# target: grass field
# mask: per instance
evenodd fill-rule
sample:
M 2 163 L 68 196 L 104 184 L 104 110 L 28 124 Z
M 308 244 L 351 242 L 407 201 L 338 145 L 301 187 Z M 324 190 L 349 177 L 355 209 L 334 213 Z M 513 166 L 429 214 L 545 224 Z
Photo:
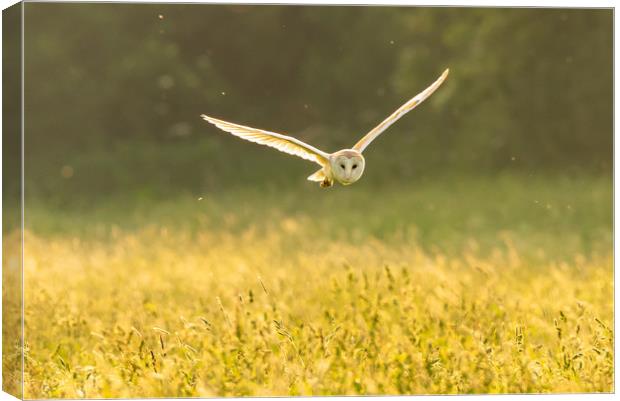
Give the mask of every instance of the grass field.
M 133 202 L 120 198 L 69 211 L 49 208 L 42 199 L 27 204 L 25 266 L 26 397 L 156 397 L 167 396 L 397 394 L 555 392 L 613 392 L 613 280 L 611 179 L 607 177 L 531 177 L 507 175 L 484 178 L 428 179 L 406 187 L 357 185 L 323 190 L 305 182 L 286 190 L 228 190 L 221 193 L 187 194 L 159 202 Z

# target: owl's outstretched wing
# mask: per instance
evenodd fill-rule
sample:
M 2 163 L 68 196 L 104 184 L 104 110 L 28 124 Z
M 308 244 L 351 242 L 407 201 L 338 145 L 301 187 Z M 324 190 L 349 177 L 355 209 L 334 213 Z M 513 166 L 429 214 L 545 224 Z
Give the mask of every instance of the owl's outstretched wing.
M 223 130 L 243 139 L 260 144 L 275 148 L 280 151 L 312 161 L 322 166 L 326 165 L 329 154 L 326 153 L 314 147 L 292 137 L 276 133 L 248 127 L 228 122 L 210 117 L 203 114 L 201 117 L 208 122 Z
M 408 112 L 413 109 L 431 95 L 443 82 L 446 78 L 450 69 L 446 69 L 440 77 L 436 81 L 423 91 L 408 101 L 372 130 L 368 133 L 358 142 L 352 148 L 360 152 L 361 152 L 377 137 L 396 121 Z

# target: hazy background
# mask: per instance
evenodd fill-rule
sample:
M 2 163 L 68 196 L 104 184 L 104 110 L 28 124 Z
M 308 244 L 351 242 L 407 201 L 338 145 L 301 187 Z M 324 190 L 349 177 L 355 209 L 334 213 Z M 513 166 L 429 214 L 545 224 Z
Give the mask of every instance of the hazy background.
M 612 10 L 302 6 L 75 4 L 26 4 L 25 70 L 26 198 L 61 207 L 92 204 L 121 194 L 128 199 L 165 199 L 183 192 L 202 195 L 242 186 L 314 188 L 303 180 L 316 169 L 314 165 L 222 133 L 198 118 L 203 113 L 246 125 L 292 134 L 328 152 L 349 146 L 409 98 L 421 91 L 449 66 L 451 73 L 445 84 L 427 102 L 398 122 L 366 152 L 368 168 L 360 185 L 414 185 L 417 181 L 456 173 L 483 176 L 509 170 L 527 176 L 549 173 L 611 175 L 612 149 Z

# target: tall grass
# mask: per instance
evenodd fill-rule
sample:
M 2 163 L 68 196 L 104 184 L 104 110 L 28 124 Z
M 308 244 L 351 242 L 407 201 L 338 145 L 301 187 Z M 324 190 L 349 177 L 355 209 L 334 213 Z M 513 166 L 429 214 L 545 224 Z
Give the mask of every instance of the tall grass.
M 479 393 L 613 391 L 613 297 L 611 233 L 611 189 L 606 178 L 557 179 L 501 177 L 440 182 L 427 181 L 416 187 L 387 187 L 375 192 L 362 185 L 328 191 L 298 187 L 282 191 L 260 192 L 252 189 L 215 193 L 179 195 L 175 201 L 122 205 L 122 199 L 87 210 L 59 211 L 32 201 L 27 216 L 25 260 L 26 397 L 129 397 L 253 395 Z

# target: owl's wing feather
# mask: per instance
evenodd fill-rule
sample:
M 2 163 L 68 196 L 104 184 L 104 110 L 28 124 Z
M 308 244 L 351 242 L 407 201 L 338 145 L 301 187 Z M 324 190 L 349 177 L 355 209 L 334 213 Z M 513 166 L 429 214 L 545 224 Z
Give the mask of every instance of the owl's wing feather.
M 297 156 L 307 160 L 312 161 L 322 166 L 326 165 L 329 154 L 322 151 L 295 138 L 285 135 L 244 126 L 228 122 L 210 117 L 203 114 L 201 117 L 208 122 L 223 130 L 243 139 L 274 148 L 282 152 Z
M 434 92 L 443 82 L 446 78 L 450 69 L 446 69 L 440 77 L 436 81 L 423 91 L 404 104 L 386 119 L 368 133 L 359 141 L 352 148 L 360 152 L 361 152 L 376 138 L 397 120 L 420 104 Z

